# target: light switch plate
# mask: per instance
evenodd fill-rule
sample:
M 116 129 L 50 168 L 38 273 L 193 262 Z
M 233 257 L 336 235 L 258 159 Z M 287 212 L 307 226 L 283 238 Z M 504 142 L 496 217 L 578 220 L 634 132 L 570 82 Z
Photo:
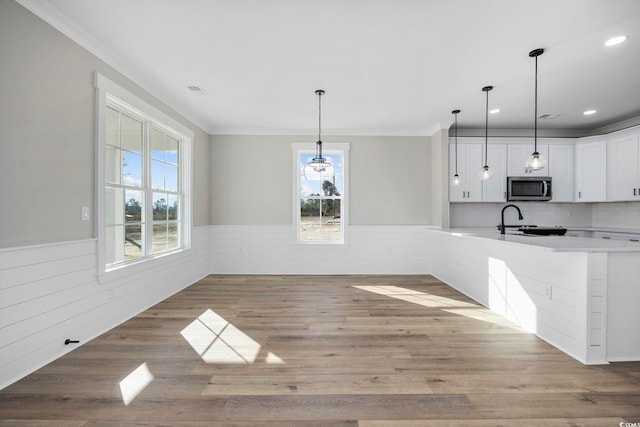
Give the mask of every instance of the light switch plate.
M 81 209 L 81 217 L 82 221 L 89 221 L 90 219 L 90 212 L 89 207 L 85 206 L 84 205 Z

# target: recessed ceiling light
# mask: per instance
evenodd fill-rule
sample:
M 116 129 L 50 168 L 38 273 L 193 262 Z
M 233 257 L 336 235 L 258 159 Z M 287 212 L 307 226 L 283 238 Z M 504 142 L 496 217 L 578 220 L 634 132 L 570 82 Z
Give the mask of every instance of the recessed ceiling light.
M 587 110 L 582 113 L 587 116 L 589 115 L 592 115 L 596 113 L 596 110 Z
M 500 112 L 501 110 L 499 108 L 496 108 L 492 109 L 488 112 L 491 114 L 496 114 Z
M 627 36 L 623 35 L 621 36 L 619 36 L 613 37 L 607 40 L 604 44 L 604 45 L 608 47 L 617 45 L 623 42 L 627 39 Z

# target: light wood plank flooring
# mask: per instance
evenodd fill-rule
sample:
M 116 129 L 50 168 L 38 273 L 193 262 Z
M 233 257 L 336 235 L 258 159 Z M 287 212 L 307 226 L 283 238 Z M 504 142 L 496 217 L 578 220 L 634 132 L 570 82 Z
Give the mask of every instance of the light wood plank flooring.
M 0 426 L 181 426 L 280 427 L 555 426 L 618 426 L 622 423 L 640 423 L 640 363 L 619 363 L 606 366 L 585 366 L 532 335 L 502 319 L 431 276 L 209 276 L 0 392 Z

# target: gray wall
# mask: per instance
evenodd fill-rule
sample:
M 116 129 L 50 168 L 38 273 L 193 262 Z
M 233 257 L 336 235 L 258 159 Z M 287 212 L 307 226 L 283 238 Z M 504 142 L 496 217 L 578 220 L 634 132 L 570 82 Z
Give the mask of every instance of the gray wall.
M 312 136 L 220 136 L 211 136 L 211 225 L 292 225 L 293 162 L 291 144 L 295 142 L 309 142 L 313 148 L 316 138 Z M 350 223 L 356 225 L 409 225 L 430 223 L 430 158 L 429 137 L 341 136 L 325 136 L 323 142 L 341 142 L 350 143 L 350 184 L 349 195 Z M 371 167 L 383 165 L 378 172 Z
M 0 94 L 0 200 L 2 204 L 0 219 L 0 248 L 94 237 L 95 158 L 93 74 L 97 71 L 195 131 L 193 185 L 193 224 L 283 225 L 292 223 L 292 142 L 316 142 L 313 136 L 210 136 L 99 59 L 11 0 L 0 0 Z M 350 223 L 357 225 L 398 225 L 427 224 L 431 222 L 429 137 L 326 136 L 324 142 L 350 142 Z M 82 222 L 80 214 L 82 206 L 90 206 L 92 221 Z M 381 172 L 371 170 L 371 165 L 385 164 Z M 265 164 L 263 168 L 253 166 L 256 160 Z
M 447 228 L 449 224 L 448 178 L 448 130 L 442 129 L 431 136 L 431 179 L 430 192 L 432 225 Z
M 93 74 L 98 71 L 191 129 L 195 132 L 194 154 L 193 213 L 194 225 L 207 225 L 209 214 L 208 162 L 209 136 L 113 69 L 13 1 L 0 0 L 0 200 L 2 212 L 0 216 L 0 248 L 47 242 L 91 238 L 94 234 L 94 221 L 81 222 L 81 206 L 89 206 L 94 216 L 95 157 Z

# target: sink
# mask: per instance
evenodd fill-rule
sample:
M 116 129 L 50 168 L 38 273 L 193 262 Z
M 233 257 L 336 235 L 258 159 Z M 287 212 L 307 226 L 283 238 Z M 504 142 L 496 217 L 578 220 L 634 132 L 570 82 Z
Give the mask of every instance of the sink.
M 566 228 L 558 226 L 552 227 L 527 226 L 526 226 L 524 226 L 517 229 L 525 235 L 551 236 L 550 235 L 562 236 L 566 234 L 567 230 Z

